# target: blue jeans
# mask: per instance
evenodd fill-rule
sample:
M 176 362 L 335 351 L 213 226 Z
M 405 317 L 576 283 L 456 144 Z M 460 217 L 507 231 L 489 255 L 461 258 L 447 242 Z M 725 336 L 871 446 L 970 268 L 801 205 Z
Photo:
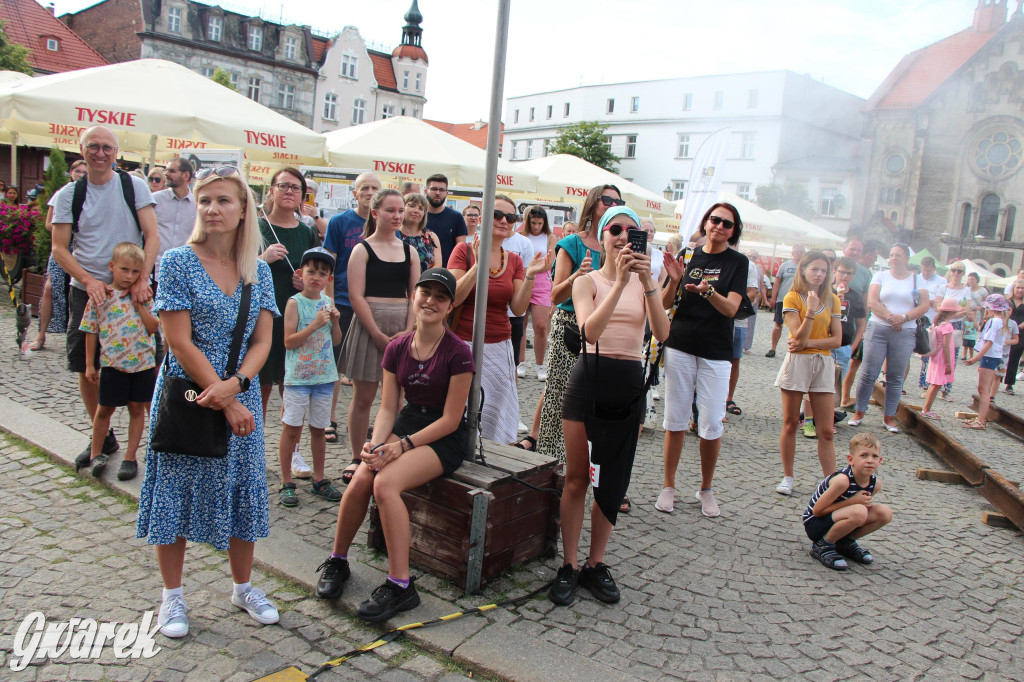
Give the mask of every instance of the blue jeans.
M 916 328 L 914 324 L 905 324 L 898 333 L 889 325 L 872 321 L 868 323 L 864 338 L 864 358 L 857 378 L 856 399 L 856 412 L 866 412 L 875 381 L 884 362 L 886 366 L 884 416 L 890 417 L 895 415 L 901 396 L 904 378 L 914 346 Z
M 852 347 L 849 345 L 845 345 L 831 351 L 831 354 L 837 366 L 840 370 L 840 375 L 839 380 L 841 386 L 849 369 L 852 355 Z

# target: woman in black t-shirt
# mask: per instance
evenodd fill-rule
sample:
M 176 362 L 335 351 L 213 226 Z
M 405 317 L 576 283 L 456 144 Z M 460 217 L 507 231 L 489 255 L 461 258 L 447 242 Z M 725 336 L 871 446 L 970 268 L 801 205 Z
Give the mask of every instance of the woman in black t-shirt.
M 726 203 L 715 203 L 701 219 L 700 233 L 707 238 L 703 246 L 696 248 L 681 278 L 676 267 L 669 270 L 670 284 L 664 288 L 663 305 L 669 309 L 678 296 L 678 302 L 665 349 L 664 487 L 655 505 L 658 510 L 668 513 L 674 510 L 675 477 L 686 430 L 690 421 L 693 396 L 696 389 L 702 484 L 696 494 L 705 516 L 719 516 L 719 510 L 711 489 L 712 480 L 720 448 L 731 367 L 733 320 L 747 289 L 748 259 L 730 246 L 738 244 L 742 230 L 740 215 L 735 207 Z

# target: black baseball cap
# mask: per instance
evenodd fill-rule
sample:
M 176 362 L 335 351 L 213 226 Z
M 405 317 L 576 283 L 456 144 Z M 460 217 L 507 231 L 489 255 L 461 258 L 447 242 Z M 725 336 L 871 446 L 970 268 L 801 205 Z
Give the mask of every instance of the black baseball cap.
M 336 261 L 334 256 L 327 250 L 322 247 L 314 247 L 304 252 L 300 263 L 300 267 L 304 266 L 308 261 L 315 260 L 319 260 L 328 264 L 333 272 L 336 266 Z
M 417 286 L 429 282 L 436 282 L 444 286 L 453 301 L 455 297 L 456 279 L 446 268 L 431 268 L 422 273 L 416 285 Z

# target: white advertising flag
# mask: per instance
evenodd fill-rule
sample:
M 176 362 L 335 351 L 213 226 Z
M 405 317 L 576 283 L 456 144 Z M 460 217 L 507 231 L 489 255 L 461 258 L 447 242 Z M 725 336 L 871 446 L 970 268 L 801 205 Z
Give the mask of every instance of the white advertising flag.
M 690 177 L 687 185 L 683 212 L 680 224 L 680 234 L 685 240 L 699 228 L 698 222 L 706 210 L 716 202 L 721 187 L 723 166 L 726 157 L 731 128 L 722 128 L 703 141 L 696 154 L 692 163 Z

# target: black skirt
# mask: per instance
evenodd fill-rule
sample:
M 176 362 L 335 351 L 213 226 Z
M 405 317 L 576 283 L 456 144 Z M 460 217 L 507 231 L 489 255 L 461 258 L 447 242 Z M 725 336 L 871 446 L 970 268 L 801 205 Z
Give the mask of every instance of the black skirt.
M 467 421 L 463 418 L 455 431 L 431 443 L 421 444 L 417 442 L 417 446 L 424 445 L 431 448 L 438 457 L 444 470 L 444 475 L 449 475 L 461 466 L 467 452 L 469 431 Z M 441 418 L 444 410 L 436 410 L 410 404 L 406 404 L 396 417 L 392 433 L 400 438 L 414 434 Z

